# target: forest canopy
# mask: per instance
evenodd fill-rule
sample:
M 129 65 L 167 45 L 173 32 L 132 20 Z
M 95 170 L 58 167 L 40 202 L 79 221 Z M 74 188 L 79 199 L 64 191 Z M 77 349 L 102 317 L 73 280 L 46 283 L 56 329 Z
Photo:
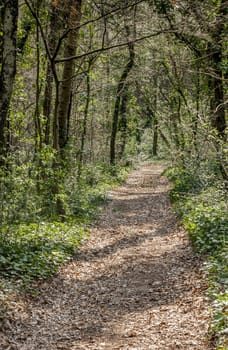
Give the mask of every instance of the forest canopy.
M 94 160 L 114 165 L 142 151 L 145 146 L 152 155 L 157 155 L 159 146 L 161 154 L 172 156 L 177 153 L 183 157 L 187 154 L 193 157 L 207 157 L 200 149 L 202 145 L 208 145 L 207 152 L 216 153 L 222 175 L 227 181 L 227 168 L 224 162 L 225 154 L 224 143 L 227 137 L 226 129 L 227 51 L 227 1 L 99 1 L 14 1 L 1 1 L 1 43 L 0 145 L 1 165 L 7 169 L 15 154 L 18 162 L 35 164 L 39 172 L 46 173 L 43 157 L 48 155 L 52 169 L 63 168 L 73 157 L 76 171 L 80 174 L 83 164 L 90 164 Z M 58 188 L 52 188 L 53 192 L 59 193 Z M 141 140 L 150 136 L 150 141 Z

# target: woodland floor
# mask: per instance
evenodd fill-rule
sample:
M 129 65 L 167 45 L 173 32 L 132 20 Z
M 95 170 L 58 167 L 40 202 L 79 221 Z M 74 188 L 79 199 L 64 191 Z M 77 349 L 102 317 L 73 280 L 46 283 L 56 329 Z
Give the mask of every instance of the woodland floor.
M 167 179 L 161 175 L 163 169 L 161 165 L 144 165 L 131 174 L 124 185 L 110 192 L 111 201 L 106 205 L 98 221 L 91 229 L 91 237 L 81 245 L 77 258 L 62 269 L 52 280 L 41 283 L 38 287 L 38 293 L 36 297 L 16 302 L 13 318 L 5 326 L 5 330 L 0 339 L 0 349 L 38 350 L 115 350 L 119 349 L 130 350 L 206 350 L 211 349 L 207 341 L 208 326 L 209 322 L 208 307 L 205 295 L 206 285 L 200 269 L 201 263 L 198 257 L 194 254 L 183 228 L 179 226 L 176 218 L 171 209 L 167 194 L 169 187 Z

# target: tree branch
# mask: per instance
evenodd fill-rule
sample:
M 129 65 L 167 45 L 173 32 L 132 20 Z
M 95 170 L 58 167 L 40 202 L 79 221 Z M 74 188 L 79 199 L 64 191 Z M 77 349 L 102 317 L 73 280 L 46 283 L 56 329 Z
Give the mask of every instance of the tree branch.
M 96 53 L 107 51 L 112 49 L 119 48 L 127 46 L 129 46 L 129 44 L 134 44 L 139 42 L 150 38 L 156 36 L 166 33 L 172 33 L 176 31 L 172 30 L 174 31 L 168 30 L 161 30 L 136 39 L 122 43 L 108 46 L 109 47 L 101 47 L 85 53 L 69 57 L 57 59 L 54 61 L 57 63 L 65 62 L 66 61 L 70 61 L 75 59 L 79 59 L 87 56 L 92 55 Z
M 99 16 L 93 19 L 87 21 L 75 27 L 70 28 L 65 31 L 59 39 L 59 41 L 54 54 L 53 57 L 53 59 L 55 59 L 59 51 L 63 40 L 66 38 L 70 31 L 74 30 L 78 30 L 89 24 L 95 23 L 96 22 L 100 20 L 108 17 L 118 12 L 137 5 L 143 2 L 145 2 L 145 0 L 140 0 L 136 1 L 132 4 L 124 5 L 126 6 L 116 8 L 106 13 L 103 13 Z

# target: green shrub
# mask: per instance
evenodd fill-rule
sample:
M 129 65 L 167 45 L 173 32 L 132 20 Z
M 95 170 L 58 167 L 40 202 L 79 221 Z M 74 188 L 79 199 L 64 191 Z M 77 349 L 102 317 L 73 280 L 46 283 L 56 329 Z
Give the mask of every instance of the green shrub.
M 46 278 L 55 273 L 60 265 L 70 259 L 72 255 L 76 253 L 79 244 L 85 231 L 86 230 L 73 224 L 65 224 L 57 222 L 55 223 L 25 224 L 6 226 L 1 228 L 0 237 L 1 241 L 0 250 L 0 275 L 8 279 L 12 278 L 20 282 L 28 282 L 36 278 Z
M 67 204 L 70 210 L 70 216 L 77 216 L 81 221 L 86 222 L 95 216 L 100 207 L 104 204 L 107 199 L 106 193 L 114 186 L 124 181 L 130 169 L 126 167 L 125 168 L 118 166 L 113 167 L 108 164 L 98 163 L 100 164 L 94 164 L 94 166 L 84 166 L 81 173 L 80 182 L 76 182 L 74 176 L 67 178 L 65 186 L 65 192 L 67 200 Z
M 215 253 L 215 251 L 219 251 L 225 244 L 227 239 L 228 229 L 228 209 L 226 204 L 223 200 L 218 201 L 214 200 L 214 203 L 207 203 L 203 202 L 205 196 L 200 195 L 196 198 L 192 198 L 191 205 L 189 203 L 190 199 L 186 204 L 186 210 L 183 214 L 183 221 L 185 226 L 188 231 L 191 238 L 194 243 L 199 251 L 203 253 Z
M 127 171 L 120 167 L 115 167 L 115 172 L 108 164 L 97 164 L 93 166 L 83 166 L 80 183 L 73 168 L 66 174 L 60 173 L 56 174 L 50 169 L 49 173 L 42 174 L 42 169 L 38 170 L 34 167 L 30 167 L 28 162 L 25 166 L 12 163 L 11 170 L 8 174 L 2 173 L 0 177 L 1 192 L 0 197 L 1 208 L 0 215 L 1 222 L 0 229 L 0 275 L 8 280 L 26 283 L 37 278 L 46 278 L 56 272 L 60 265 L 70 259 L 75 253 L 82 237 L 87 230 L 83 227 L 96 215 L 98 210 L 106 199 L 106 191 L 126 177 Z M 60 198 L 66 212 L 65 223 L 60 222 L 55 210 L 57 198 Z M 52 193 L 53 184 L 61 179 L 58 185 L 58 195 Z M 43 165 L 50 166 L 50 157 L 48 153 L 46 158 L 42 159 Z
M 200 253 L 204 253 L 208 257 L 206 266 L 209 277 L 209 285 L 208 294 L 212 298 L 213 306 L 213 313 L 214 317 L 211 326 L 211 338 L 216 344 L 219 350 L 225 350 L 228 333 L 228 296 L 227 292 L 228 282 L 228 195 L 222 182 L 218 177 L 218 168 L 215 162 L 211 165 L 207 164 L 201 164 L 197 167 L 178 167 L 170 168 L 165 172 L 173 184 L 173 188 L 170 193 L 170 197 L 174 204 L 174 208 L 181 218 L 195 247 Z

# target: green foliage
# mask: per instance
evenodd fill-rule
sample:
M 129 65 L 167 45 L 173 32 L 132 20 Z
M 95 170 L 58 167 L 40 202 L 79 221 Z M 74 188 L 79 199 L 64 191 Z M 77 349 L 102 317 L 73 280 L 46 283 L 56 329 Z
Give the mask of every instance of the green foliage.
M 168 0 L 155 0 L 151 3 L 155 3 L 154 4 L 159 15 L 160 14 L 165 14 L 171 11 L 173 8 L 172 2 Z
M 218 251 L 224 246 L 227 237 L 228 229 L 228 209 L 227 205 L 223 199 L 221 193 L 221 198 L 216 198 L 217 194 L 215 189 L 210 189 L 209 192 L 204 193 L 200 195 L 195 198 L 189 200 L 186 204 L 186 213 L 183 214 L 183 218 L 185 226 L 189 232 L 190 236 L 200 252 L 207 253 Z M 208 196 L 212 201 L 207 202 Z
M 173 188 L 170 192 L 170 199 L 174 202 L 182 199 L 185 200 L 187 196 L 200 194 L 201 192 L 218 183 L 219 187 L 219 181 L 221 181 L 221 177 L 219 165 L 217 161 L 211 158 L 207 160 L 202 161 L 194 160 L 195 159 L 190 160 L 188 159 L 187 163 L 172 167 L 168 168 L 165 173 L 172 182 L 173 184 Z
M 177 200 L 181 197 L 185 196 L 190 193 L 196 193 L 199 191 L 200 185 L 196 178 L 196 174 L 193 175 L 194 171 L 192 168 L 191 170 L 179 167 L 175 167 L 177 168 L 172 168 L 167 171 L 166 174 L 174 184 L 174 188 L 170 192 L 170 198 L 173 202 Z
M 67 198 L 68 203 L 70 208 L 70 215 L 75 216 L 82 222 L 88 222 L 96 216 L 99 207 L 104 203 L 106 199 L 104 191 L 104 188 L 99 187 L 93 188 L 87 185 L 83 185 L 79 187 L 75 186 L 79 190 L 71 192 Z
M 163 15 L 169 12 L 173 9 L 173 5 L 171 1 L 167 0 L 150 0 L 148 1 L 150 5 L 155 6 L 156 9 L 158 14 L 161 15 Z
M 79 182 L 75 182 L 74 176 L 69 176 L 67 180 L 66 186 L 67 202 L 70 209 L 70 215 L 77 216 L 81 220 L 85 222 L 90 220 L 96 215 L 98 210 L 101 206 L 107 200 L 106 193 L 110 189 L 114 186 L 120 183 L 125 179 L 129 169 L 126 167 L 124 168 L 120 166 L 111 166 L 107 164 L 102 163 L 98 163 L 93 166 L 88 165 L 83 167 L 81 176 Z
M 225 349 L 224 345 L 226 344 L 228 324 L 228 311 L 227 313 L 228 299 L 227 291 L 228 283 L 228 195 L 223 185 L 222 180 L 218 181 L 218 168 L 215 163 L 209 164 L 205 162 L 194 167 L 180 167 L 170 168 L 165 172 L 173 184 L 173 188 L 170 193 L 171 198 L 174 202 L 176 211 L 180 215 L 192 241 L 196 249 L 201 253 L 207 254 L 208 260 L 206 267 L 209 277 L 209 288 L 208 293 L 213 301 L 213 313 L 214 317 L 211 326 L 211 338 L 216 344 L 220 350 Z
M 50 223 L 42 222 L 38 224 L 28 224 L 10 225 L 1 227 L 0 236 L 1 241 L 0 250 L 0 275 L 5 278 L 17 280 L 19 282 L 27 283 L 36 278 L 46 278 L 55 273 L 60 265 L 61 264 L 69 260 L 76 250 L 85 232 L 85 229 L 72 223 L 65 224 L 57 222 Z
M 37 194 L 36 189 L 36 184 L 33 178 L 29 177 L 28 174 L 30 171 L 28 164 L 18 164 L 20 165 L 11 164 L 10 167 L 11 169 L 6 173 L 2 170 L 0 170 L 0 211 L 0 220 L 2 224 L 11 223 L 15 223 L 21 221 L 25 222 L 30 221 L 36 220 L 38 214 L 40 210 L 40 201 Z
M 22 164 L 12 157 L 9 163 L 9 169 L 6 173 L 2 169 L 0 179 L 0 201 L 1 205 L 0 216 L 1 221 L 0 230 L 0 276 L 22 283 L 28 283 L 37 278 L 47 278 L 57 271 L 60 265 L 70 259 L 75 253 L 83 235 L 87 232 L 85 225 L 97 214 L 98 210 L 105 201 L 107 190 L 126 178 L 127 170 L 117 166 L 113 168 L 108 165 L 100 163 L 95 166 L 83 166 L 80 181 L 77 181 L 77 174 L 74 166 L 66 173 L 63 168 L 57 169 L 52 166 L 55 155 L 51 149 L 45 147 L 35 162 L 26 162 Z M 61 200 L 66 213 L 63 224 L 55 211 L 57 199 Z M 53 188 L 58 182 L 58 193 L 54 194 Z

